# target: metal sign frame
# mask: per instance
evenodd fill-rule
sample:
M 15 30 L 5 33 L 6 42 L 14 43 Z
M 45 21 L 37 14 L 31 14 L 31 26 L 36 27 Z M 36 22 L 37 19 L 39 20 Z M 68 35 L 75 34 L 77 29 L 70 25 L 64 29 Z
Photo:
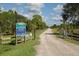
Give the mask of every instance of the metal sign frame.
M 20 39 L 24 38 L 24 43 L 25 41 L 26 29 L 26 24 L 24 23 L 16 23 L 16 43 L 17 45 L 17 41 L 18 37 L 23 37 Z

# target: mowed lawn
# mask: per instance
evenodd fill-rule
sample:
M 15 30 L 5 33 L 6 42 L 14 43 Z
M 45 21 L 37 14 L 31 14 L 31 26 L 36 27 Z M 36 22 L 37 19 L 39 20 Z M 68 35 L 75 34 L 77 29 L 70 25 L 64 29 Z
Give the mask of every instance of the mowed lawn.
M 36 51 L 34 46 L 38 44 L 39 44 L 39 35 L 43 32 L 45 31 L 43 30 L 37 30 L 36 33 L 36 39 L 34 40 L 30 40 L 30 39 L 25 42 L 27 43 L 23 43 L 23 42 L 19 44 L 15 45 L 10 45 L 8 44 L 4 45 L 0 45 L 0 56 L 32 56 L 36 54 Z

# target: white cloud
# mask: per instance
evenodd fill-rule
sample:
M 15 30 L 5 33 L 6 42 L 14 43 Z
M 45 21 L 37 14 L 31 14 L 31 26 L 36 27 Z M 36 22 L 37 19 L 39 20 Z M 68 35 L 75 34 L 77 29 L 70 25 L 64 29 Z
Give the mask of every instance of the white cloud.
M 1 7 L 1 10 L 4 10 L 4 7 Z
M 52 14 L 51 17 L 53 20 L 62 20 L 62 16 L 57 14 L 55 15 L 56 14 Z
M 28 14 L 24 14 L 22 15 L 28 18 L 28 19 L 32 19 L 32 15 Z
M 24 10 L 23 8 L 18 8 L 18 9 L 15 7 L 13 7 L 12 10 L 15 11 L 20 14 L 23 14 Z
M 33 8 L 37 9 L 36 8 L 40 9 L 40 8 L 44 7 L 44 4 L 40 3 L 30 3 L 26 5 L 30 6 L 29 7 Z
M 24 16 L 30 18 L 30 15 L 26 14 L 24 14 Z
M 0 8 L 2 11 L 0 12 L 7 11 L 9 10 L 5 10 L 5 8 L 1 6 L 1 8 Z
M 29 12 L 27 14 L 22 12 L 24 12 L 24 9 L 23 8 L 19 8 L 17 11 L 17 8 L 13 8 L 12 10 L 14 10 L 15 12 L 15 10 L 20 14 L 24 16 L 30 18 L 28 19 L 32 19 L 32 17 L 35 13 L 36 14 L 42 15 L 42 9 L 44 6 L 44 4 L 40 3 L 27 3 L 25 7 L 26 8 L 27 8 L 26 12 L 27 11 Z M 17 2 L 17 5 L 21 5 L 23 4 L 18 4 Z
M 44 4 L 38 3 L 29 3 L 28 5 L 27 3 L 29 13 L 38 14 L 42 14 L 42 11 L 41 11 L 44 6 Z
M 53 9 L 53 10 L 58 11 L 62 11 L 63 7 L 64 6 L 59 4 L 54 8 Z
M 12 8 L 13 11 L 16 11 L 16 8 Z
M 41 4 L 37 3 L 39 4 L 35 3 L 29 3 L 24 7 L 28 9 L 28 13 L 26 14 L 22 14 L 20 11 L 19 15 L 20 14 L 24 16 L 30 18 L 28 19 L 32 19 L 32 17 L 35 13 L 36 14 L 42 15 L 42 11 L 41 11 L 44 6 L 44 4 Z M 22 11 L 23 13 L 23 10 Z
M 19 12 L 23 13 L 24 11 L 24 9 L 20 7 L 18 10 Z
M 42 18 L 44 22 L 48 21 L 46 19 L 48 18 L 42 15 Z

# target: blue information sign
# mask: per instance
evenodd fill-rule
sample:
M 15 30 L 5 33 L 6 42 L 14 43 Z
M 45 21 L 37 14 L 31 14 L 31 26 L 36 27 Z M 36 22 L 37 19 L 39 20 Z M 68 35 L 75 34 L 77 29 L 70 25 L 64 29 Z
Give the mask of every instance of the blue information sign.
M 25 36 L 26 32 L 26 24 L 24 23 L 16 23 L 16 36 Z

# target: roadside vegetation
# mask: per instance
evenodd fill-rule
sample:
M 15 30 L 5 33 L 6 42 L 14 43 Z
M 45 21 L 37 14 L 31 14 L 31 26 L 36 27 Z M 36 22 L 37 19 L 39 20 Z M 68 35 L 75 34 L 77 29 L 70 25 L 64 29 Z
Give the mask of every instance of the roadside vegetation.
M 79 44 L 79 3 L 75 4 L 77 3 L 68 3 L 64 5 L 63 8 L 63 13 L 61 14 L 62 18 L 61 22 L 63 23 L 59 25 L 54 24 L 56 25 L 51 26 L 51 29 L 52 27 L 55 31 L 53 32 L 60 34 L 58 35 L 62 37 L 61 38 L 65 39 L 64 40 L 78 44 Z M 57 31 L 56 32 L 56 30 L 57 30 Z
M 21 15 L 17 12 L 13 10 L 5 11 L 4 11 L 0 9 L 0 55 L 2 56 L 6 55 L 4 56 L 32 56 L 36 54 L 36 50 L 35 50 L 34 46 L 40 43 L 38 39 L 39 39 L 39 35 L 43 32 L 44 32 L 44 31 L 47 27 L 46 23 L 44 22 L 42 16 L 40 15 L 36 15 L 38 14 L 33 15 L 32 19 L 28 19 L 28 18 L 22 15 Z M 17 22 L 22 22 L 27 24 L 26 29 L 26 31 L 33 34 L 32 37 L 34 38 L 26 40 L 25 44 L 24 42 L 23 42 L 19 44 L 15 45 L 15 41 L 16 31 L 16 23 L 19 23 Z M 4 42 L 4 44 L 1 43 Z M 35 39 L 34 37 L 35 34 Z
M 24 42 L 17 45 L 12 45 L 6 44 L 0 45 L 0 56 L 32 56 L 36 54 L 37 53 L 35 49 L 35 45 L 36 45 L 40 44 L 39 40 L 39 36 L 43 31 L 44 33 L 45 28 L 44 30 L 37 30 L 36 33 L 36 39 L 32 39 L 26 40 L 25 44 Z

